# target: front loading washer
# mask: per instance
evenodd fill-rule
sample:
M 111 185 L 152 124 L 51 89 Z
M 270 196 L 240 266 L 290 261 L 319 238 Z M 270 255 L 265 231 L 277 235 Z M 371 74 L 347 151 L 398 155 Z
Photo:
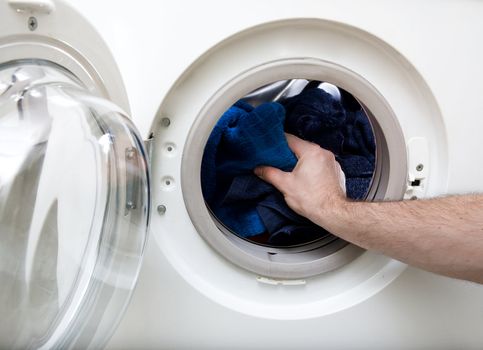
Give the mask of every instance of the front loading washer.
M 264 86 L 296 80 L 326 81 L 350 93 L 361 103 L 372 124 L 377 146 L 377 163 L 367 200 L 406 200 L 481 190 L 483 150 L 478 139 L 480 100 L 483 50 L 473 43 L 483 32 L 481 3 L 355 2 L 260 2 L 256 4 L 182 1 L 159 4 L 150 1 L 133 4 L 74 2 L 75 10 L 61 1 L 2 1 L 2 38 L 0 50 L 2 131 L 2 172 L 0 212 L 2 228 L 2 310 L 1 347 L 216 348 L 482 348 L 483 294 L 480 286 L 427 273 L 336 239 L 286 249 L 245 241 L 224 228 L 205 204 L 201 190 L 200 169 L 204 146 L 217 120 L 234 102 Z M 121 75 L 131 104 L 134 124 L 126 117 L 129 109 Z M 140 269 L 138 285 L 131 296 Z M 107 40 L 105 45 L 95 29 Z

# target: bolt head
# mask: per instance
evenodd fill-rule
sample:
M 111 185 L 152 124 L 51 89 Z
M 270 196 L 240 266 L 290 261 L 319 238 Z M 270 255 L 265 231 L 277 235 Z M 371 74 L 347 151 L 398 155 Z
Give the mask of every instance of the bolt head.
M 170 123 L 170 119 L 165 117 L 166 118 L 162 118 L 161 123 L 162 126 L 167 127 L 169 126 L 171 122 Z
M 38 24 L 37 19 L 35 17 L 31 16 L 32 17 L 29 17 L 27 22 L 28 26 L 28 28 L 32 31 L 33 31 L 37 28 Z
M 164 215 L 167 209 L 166 206 L 162 205 L 158 205 L 157 208 L 158 214 L 163 215 Z

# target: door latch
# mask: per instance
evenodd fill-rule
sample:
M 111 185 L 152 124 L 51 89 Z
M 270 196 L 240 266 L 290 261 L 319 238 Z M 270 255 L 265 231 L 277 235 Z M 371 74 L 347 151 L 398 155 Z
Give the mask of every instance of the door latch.
M 405 194 L 404 195 L 404 199 L 417 199 L 425 196 L 427 178 L 429 171 L 429 149 L 427 140 L 422 137 L 413 137 L 407 142 L 408 164 L 408 174 Z

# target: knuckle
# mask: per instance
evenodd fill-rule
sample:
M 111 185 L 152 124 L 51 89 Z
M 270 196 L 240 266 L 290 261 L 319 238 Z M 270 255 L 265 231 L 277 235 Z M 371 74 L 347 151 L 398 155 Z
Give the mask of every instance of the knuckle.
M 331 152 L 327 150 L 321 148 L 321 157 L 325 158 L 324 159 L 324 160 L 332 162 L 333 161 L 335 161 L 335 155 Z
M 307 153 L 311 154 L 309 155 L 315 155 L 313 156 L 319 155 L 320 151 L 322 150 L 320 146 L 311 143 L 311 144 L 307 146 Z
M 264 175 L 269 177 L 273 175 L 275 171 L 275 169 L 270 167 L 267 167 L 263 169 L 264 173 Z
M 271 169 L 266 169 L 263 177 L 265 179 L 269 182 L 273 182 L 274 180 L 274 171 Z
M 317 145 L 317 146 L 314 147 L 310 149 L 310 154 L 315 157 L 317 157 L 325 161 L 330 161 L 331 159 L 335 159 L 333 153 Z
M 263 174 L 262 178 L 271 183 L 273 182 L 277 182 L 278 179 L 279 181 L 277 174 L 278 176 L 278 169 L 270 167 L 267 167 L 263 169 Z

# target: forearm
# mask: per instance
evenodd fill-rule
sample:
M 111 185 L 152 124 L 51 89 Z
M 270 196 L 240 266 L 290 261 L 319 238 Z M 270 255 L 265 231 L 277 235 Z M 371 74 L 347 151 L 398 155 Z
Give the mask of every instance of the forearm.
M 377 251 L 417 267 L 454 277 L 483 283 L 483 195 L 473 195 L 446 197 L 427 200 L 370 203 L 348 201 L 339 185 L 341 181 L 340 167 L 332 153 L 292 135 L 287 135 L 287 142 L 298 158 L 297 166 L 290 172 L 285 172 L 275 168 L 263 166 L 255 169 L 255 174 L 273 185 L 283 193 L 286 202 L 294 211 L 342 238 L 364 248 Z
M 346 202 L 342 205 L 337 205 L 322 211 L 320 216 L 312 219 L 318 224 L 344 239 L 364 248 L 381 252 L 411 265 L 453 277 L 466 279 L 483 283 L 483 195 L 465 195 L 414 201 L 392 202 Z

